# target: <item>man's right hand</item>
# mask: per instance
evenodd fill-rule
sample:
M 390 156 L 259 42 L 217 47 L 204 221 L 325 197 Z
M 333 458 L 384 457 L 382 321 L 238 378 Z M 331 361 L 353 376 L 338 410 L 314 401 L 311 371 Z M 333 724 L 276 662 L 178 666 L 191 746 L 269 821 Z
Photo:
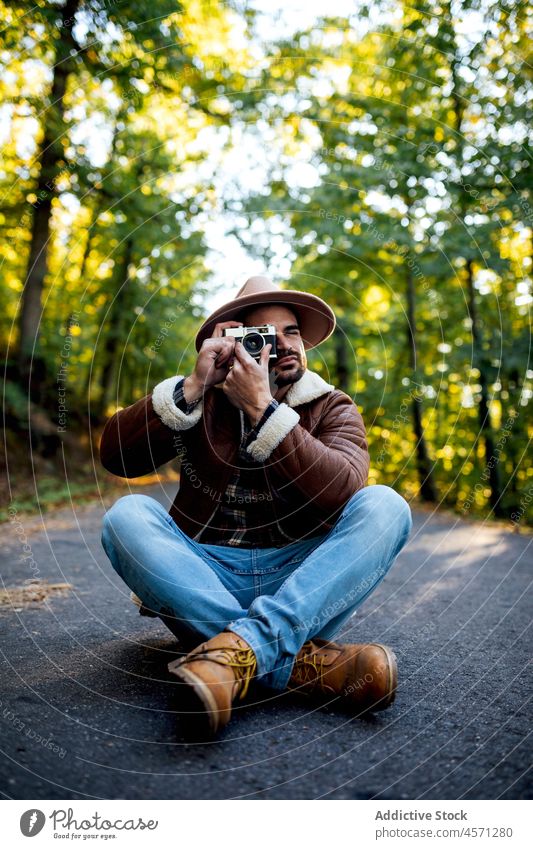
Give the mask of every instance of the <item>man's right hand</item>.
M 201 398 L 206 390 L 212 386 L 224 381 L 233 361 L 235 341 L 234 337 L 225 337 L 222 332 L 225 328 L 242 326 L 242 322 L 234 321 L 228 321 L 216 324 L 211 338 L 204 340 L 200 349 L 194 371 L 190 376 L 186 377 L 183 387 L 184 395 L 187 402 L 192 402 Z

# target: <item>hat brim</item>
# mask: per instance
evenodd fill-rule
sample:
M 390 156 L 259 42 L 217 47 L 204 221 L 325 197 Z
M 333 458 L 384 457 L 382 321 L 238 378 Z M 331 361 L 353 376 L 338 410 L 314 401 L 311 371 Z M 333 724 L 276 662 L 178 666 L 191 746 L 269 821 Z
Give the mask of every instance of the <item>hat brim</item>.
M 335 315 L 329 305 L 317 296 L 295 290 L 279 290 L 277 291 L 264 291 L 237 298 L 214 311 L 205 321 L 198 331 L 195 342 L 196 351 L 199 351 L 204 340 L 212 337 L 215 327 L 217 323 L 231 320 L 237 320 L 240 313 L 251 307 L 279 303 L 285 304 L 290 308 L 294 308 L 299 320 L 300 332 L 305 349 L 308 350 L 315 347 L 324 341 L 333 333 L 336 323 Z

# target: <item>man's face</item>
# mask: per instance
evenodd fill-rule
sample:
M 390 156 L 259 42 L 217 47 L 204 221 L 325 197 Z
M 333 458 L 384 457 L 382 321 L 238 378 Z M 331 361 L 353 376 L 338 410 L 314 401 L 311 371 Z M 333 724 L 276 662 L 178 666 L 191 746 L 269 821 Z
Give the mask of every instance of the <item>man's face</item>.
M 271 360 L 270 370 L 277 386 L 281 387 L 297 382 L 303 375 L 307 366 L 307 359 L 296 316 L 290 309 L 282 305 L 266 305 L 252 308 L 245 312 L 241 320 L 245 326 L 257 326 L 270 323 L 276 327 L 277 353 L 276 360 Z

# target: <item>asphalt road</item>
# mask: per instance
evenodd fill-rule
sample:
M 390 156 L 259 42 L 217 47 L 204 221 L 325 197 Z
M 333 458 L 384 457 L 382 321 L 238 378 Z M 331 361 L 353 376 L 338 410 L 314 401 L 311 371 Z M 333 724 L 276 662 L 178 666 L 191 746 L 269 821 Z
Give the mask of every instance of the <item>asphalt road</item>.
M 183 799 L 213 798 L 462 799 L 531 798 L 530 683 L 527 671 L 531 598 L 528 592 L 532 558 L 531 538 L 497 527 L 445 515 L 416 512 L 412 536 L 383 583 L 354 616 L 347 638 L 355 642 L 382 641 L 394 647 L 399 661 L 399 692 L 391 709 L 362 721 L 328 708 L 318 708 L 285 695 L 241 707 L 219 741 L 191 746 L 181 739 L 175 712 L 175 690 L 166 673 L 166 663 L 176 655 L 176 640 L 160 621 L 140 617 L 100 546 L 100 526 L 104 504 L 62 510 L 33 519 L 17 518 L 0 528 L 2 585 L 14 586 L 30 576 L 74 585 L 70 594 L 50 598 L 43 607 L 9 609 L 0 613 L 2 680 L 0 699 L 1 790 L 5 797 L 17 799 Z M 173 488 L 143 490 L 165 503 Z

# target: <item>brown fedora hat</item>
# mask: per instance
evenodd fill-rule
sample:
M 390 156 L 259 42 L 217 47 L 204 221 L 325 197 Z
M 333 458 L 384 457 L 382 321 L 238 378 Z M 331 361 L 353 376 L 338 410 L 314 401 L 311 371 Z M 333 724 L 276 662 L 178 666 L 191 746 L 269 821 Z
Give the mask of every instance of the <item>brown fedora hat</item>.
M 330 336 L 335 328 L 336 321 L 334 313 L 327 303 L 317 296 L 296 290 L 282 289 L 265 276 L 253 276 L 246 281 L 233 300 L 215 310 L 203 323 L 197 334 L 195 344 L 198 352 L 203 341 L 212 336 L 216 324 L 223 321 L 240 320 L 239 315 L 246 309 L 256 306 L 279 303 L 293 309 L 299 320 L 300 331 L 305 348 L 310 349 L 318 345 Z

